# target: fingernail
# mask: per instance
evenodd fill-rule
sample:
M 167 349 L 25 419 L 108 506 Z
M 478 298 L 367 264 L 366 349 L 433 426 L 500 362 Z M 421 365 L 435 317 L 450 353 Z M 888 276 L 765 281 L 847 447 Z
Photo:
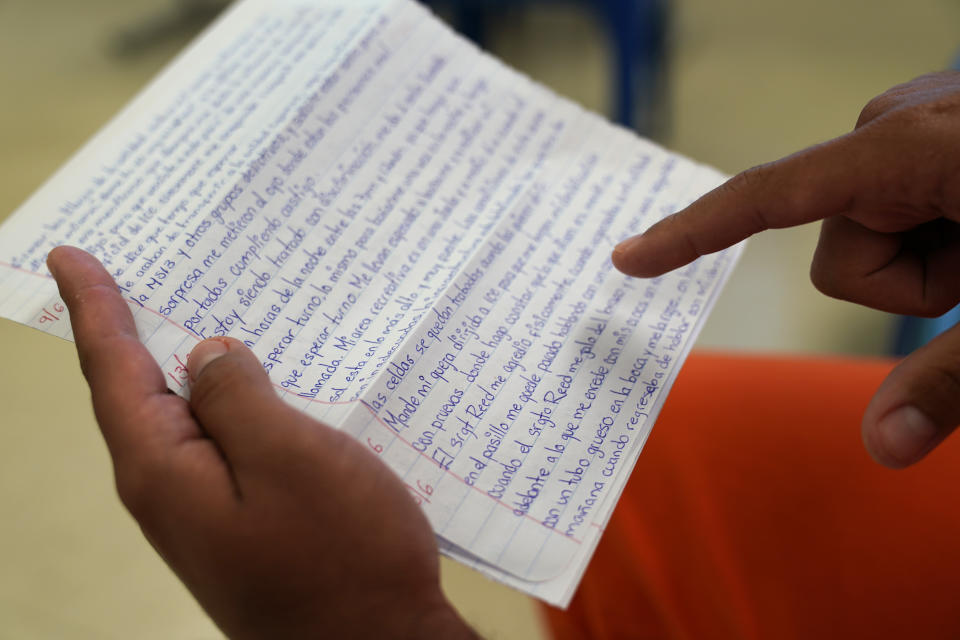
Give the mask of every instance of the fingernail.
M 906 406 L 892 412 L 883 418 L 877 425 L 879 441 L 886 454 L 902 465 L 908 465 L 918 460 L 930 450 L 935 445 L 938 432 L 937 426 L 920 410 L 912 406 Z
M 228 350 L 227 344 L 215 339 L 202 342 L 194 348 L 189 357 L 188 364 L 189 377 L 191 382 L 195 382 L 210 363 L 226 354 Z

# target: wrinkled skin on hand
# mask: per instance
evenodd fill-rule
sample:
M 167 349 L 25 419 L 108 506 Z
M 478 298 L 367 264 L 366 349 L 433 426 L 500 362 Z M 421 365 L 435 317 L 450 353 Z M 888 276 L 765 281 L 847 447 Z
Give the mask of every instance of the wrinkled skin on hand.
M 618 246 L 613 255 L 615 265 L 626 274 L 651 278 L 688 263 L 702 255 L 724 249 L 760 231 L 824 220 L 811 268 L 812 282 L 825 294 L 888 312 L 931 317 L 943 314 L 960 301 L 960 77 L 955 71 L 924 76 L 892 89 L 872 100 L 864 109 L 852 133 L 738 175 L 686 208 Z M 960 424 L 960 328 L 954 328 L 906 358 L 879 388 L 863 417 L 862 430 L 865 446 L 878 462 L 898 469 L 922 459 Z

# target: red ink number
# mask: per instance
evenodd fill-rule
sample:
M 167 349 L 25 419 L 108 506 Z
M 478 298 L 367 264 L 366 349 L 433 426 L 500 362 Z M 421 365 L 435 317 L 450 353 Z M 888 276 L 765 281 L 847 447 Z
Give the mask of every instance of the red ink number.
M 43 307 L 43 311 L 38 320 L 39 324 L 53 323 L 59 321 L 65 311 L 64 305 L 60 302 L 57 302 L 52 305 L 52 310 Z
M 430 504 L 430 501 L 427 495 L 422 494 L 418 489 L 413 487 L 408 484 L 407 487 L 411 493 L 413 497 L 416 504 L 421 505 L 425 502 Z M 418 486 L 421 484 L 418 480 Z M 431 491 L 432 494 L 432 488 Z
M 373 451 L 378 454 L 380 454 L 384 451 L 383 445 L 379 444 L 375 444 L 369 437 L 368 439 L 368 444 Z
M 189 377 L 189 372 L 186 363 L 176 354 L 173 356 L 177 363 L 172 372 L 168 371 L 167 375 L 181 388 L 185 386 Z

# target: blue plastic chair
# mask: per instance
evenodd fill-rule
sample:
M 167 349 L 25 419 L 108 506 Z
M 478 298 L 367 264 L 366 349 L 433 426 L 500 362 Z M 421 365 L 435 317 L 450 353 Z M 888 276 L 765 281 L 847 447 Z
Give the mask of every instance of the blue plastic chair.
M 928 342 L 938 335 L 960 322 L 960 305 L 940 317 L 934 318 L 921 318 L 909 316 L 905 316 L 900 319 L 895 338 L 894 350 L 895 355 L 905 355 Z
M 609 34 L 614 54 L 613 85 L 616 91 L 614 116 L 618 122 L 646 134 L 656 134 L 662 127 L 662 98 L 665 94 L 667 62 L 666 36 L 669 17 L 669 0 L 583 0 L 577 3 L 598 14 Z M 420 0 L 429 6 L 451 10 L 455 27 L 480 45 L 484 45 L 487 19 L 490 14 L 509 8 L 537 3 L 544 4 L 556 4 L 566 0 Z

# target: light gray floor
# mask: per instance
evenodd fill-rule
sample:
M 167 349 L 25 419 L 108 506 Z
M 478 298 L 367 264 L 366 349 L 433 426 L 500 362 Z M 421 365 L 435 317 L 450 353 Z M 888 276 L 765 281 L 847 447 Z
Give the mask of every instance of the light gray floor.
M 106 453 L 96 430 L 71 346 L 10 323 L 0 324 L 0 348 L 4 354 L 0 383 L 0 638 L 214 638 L 217 632 L 149 548 L 114 496 Z M 876 1 L 794 0 L 684 0 L 677 2 L 670 147 L 731 173 L 849 130 L 866 100 L 893 84 L 947 65 L 959 43 L 960 3 L 949 0 Z M 184 41 L 175 40 L 134 59 L 115 61 L 104 52 L 115 29 L 172 3 L 165 0 L 0 0 L 0 191 L 0 218 L 6 216 L 137 90 Z M 702 337 L 701 345 L 732 349 L 882 354 L 890 337 L 891 318 L 825 299 L 810 287 L 806 275 L 816 228 L 771 233 L 754 239 Z M 599 27 L 577 11 L 543 10 L 511 22 L 495 41 L 496 50 L 522 69 L 591 107 L 606 108 L 605 51 Z M 444 565 L 445 586 L 458 606 L 486 636 L 498 638 L 536 638 L 536 613 L 529 601 L 449 563 Z

